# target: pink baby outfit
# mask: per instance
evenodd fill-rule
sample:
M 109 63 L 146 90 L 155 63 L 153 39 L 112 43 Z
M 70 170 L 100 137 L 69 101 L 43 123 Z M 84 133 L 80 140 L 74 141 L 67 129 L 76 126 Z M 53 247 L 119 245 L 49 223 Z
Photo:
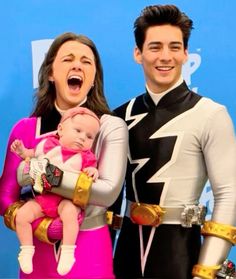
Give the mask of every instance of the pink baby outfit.
M 50 135 L 52 136 L 47 137 L 38 143 L 35 149 L 35 157 L 40 159 L 45 158 L 49 159 L 50 163 L 54 164 L 63 170 L 78 172 L 84 168 L 90 166 L 96 167 L 96 158 L 92 151 L 88 150 L 79 152 L 65 147 L 61 146 L 59 142 L 58 136 L 54 135 Z M 43 194 L 35 196 L 35 199 L 40 205 L 44 214 L 49 217 L 53 218 L 58 217 L 58 211 L 57 209 L 59 204 L 63 198 L 61 196 L 51 193 L 43 193 Z

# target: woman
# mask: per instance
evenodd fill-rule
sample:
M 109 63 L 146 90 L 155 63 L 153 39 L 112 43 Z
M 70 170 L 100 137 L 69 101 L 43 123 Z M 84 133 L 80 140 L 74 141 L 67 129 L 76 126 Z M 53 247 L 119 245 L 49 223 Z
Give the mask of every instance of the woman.
M 106 209 L 115 201 L 121 189 L 125 173 L 127 150 L 127 126 L 121 119 L 111 115 L 103 93 L 103 73 L 99 55 L 93 42 L 85 36 L 69 33 L 65 33 L 56 38 L 49 49 L 39 72 L 39 86 L 36 98 L 36 105 L 31 117 L 19 121 L 12 130 L 9 140 L 4 168 L 0 183 L 0 214 L 4 215 L 4 219 L 7 226 L 14 229 L 14 217 L 18 208 L 23 204 L 20 200 L 20 185 L 25 185 L 29 178 L 29 174 L 34 178 L 32 174 L 39 170 L 40 162 L 33 161 L 28 174 L 25 170 L 24 165 L 21 164 L 17 172 L 20 160 L 10 152 L 9 147 L 16 138 L 20 138 L 27 147 L 32 148 L 44 137 L 50 133 L 55 131 L 62 115 L 68 109 L 79 105 L 89 108 L 99 116 L 101 124 L 101 128 L 94 147 L 94 152 L 98 160 L 99 179 L 95 183 L 91 184 L 84 174 L 80 174 L 64 172 L 60 183 L 56 183 L 58 187 L 52 187 L 52 191 L 72 200 L 76 204 L 85 209 L 85 218 L 76 241 L 76 249 L 75 253 L 76 263 L 65 278 L 113 278 L 112 261 L 112 250 L 109 232 L 105 217 Z M 27 275 L 21 272 L 19 278 L 63 278 L 56 271 L 60 251 L 53 243 L 62 238 L 62 227 L 59 219 L 52 220 L 45 218 L 33 222 L 34 233 L 38 238 L 34 238 L 35 252 L 33 260 L 34 270 L 31 274 Z M 46 171 L 44 166 L 42 172 Z

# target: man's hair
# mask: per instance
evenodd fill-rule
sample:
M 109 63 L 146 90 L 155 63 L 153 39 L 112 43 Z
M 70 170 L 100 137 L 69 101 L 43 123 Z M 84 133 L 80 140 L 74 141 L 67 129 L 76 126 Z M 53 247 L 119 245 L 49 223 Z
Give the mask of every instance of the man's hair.
M 135 20 L 134 25 L 134 31 L 135 41 L 138 48 L 142 51 L 143 45 L 146 37 L 146 33 L 148 28 L 154 26 L 169 24 L 180 28 L 183 35 L 183 40 L 185 50 L 188 46 L 188 42 L 193 26 L 193 22 L 186 14 L 182 12 L 174 5 L 152 5 L 144 8 L 141 12 L 140 16 Z

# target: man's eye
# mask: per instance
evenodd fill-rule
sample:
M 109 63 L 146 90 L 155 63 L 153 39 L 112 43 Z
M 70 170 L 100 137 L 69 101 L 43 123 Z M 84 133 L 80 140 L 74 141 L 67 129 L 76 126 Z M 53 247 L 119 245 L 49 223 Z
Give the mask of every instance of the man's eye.
M 172 46 L 171 49 L 175 51 L 180 50 L 182 48 L 179 46 Z
M 160 47 L 155 46 L 153 46 L 151 47 L 150 48 L 151 51 L 156 51 L 160 50 Z

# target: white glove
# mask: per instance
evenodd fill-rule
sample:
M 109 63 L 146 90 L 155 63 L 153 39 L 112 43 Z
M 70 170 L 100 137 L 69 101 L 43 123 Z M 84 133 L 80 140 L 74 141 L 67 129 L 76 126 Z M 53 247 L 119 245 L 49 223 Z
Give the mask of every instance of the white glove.
M 46 173 L 46 167 L 48 163 L 48 159 L 44 158 L 45 159 L 40 159 L 32 158 L 30 161 L 30 167 L 29 174 L 32 179 L 36 180 L 38 179 L 36 178 L 41 176 L 41 174 Z

